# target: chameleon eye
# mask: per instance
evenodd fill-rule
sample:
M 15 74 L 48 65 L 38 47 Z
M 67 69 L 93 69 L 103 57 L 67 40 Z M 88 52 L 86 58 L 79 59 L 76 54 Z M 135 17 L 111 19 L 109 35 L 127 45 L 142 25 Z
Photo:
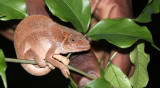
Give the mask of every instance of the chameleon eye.
M 71 42 L 73 43 L 77 40 L 75 38 L 71 38 Z

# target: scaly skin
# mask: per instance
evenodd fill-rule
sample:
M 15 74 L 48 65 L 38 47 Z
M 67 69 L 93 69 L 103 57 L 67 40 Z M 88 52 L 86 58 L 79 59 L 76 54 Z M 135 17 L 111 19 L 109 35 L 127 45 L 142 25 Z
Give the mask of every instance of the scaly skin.
M 38 66 L 36 66 L 29 64 L 22 64 L 23 68 L 27 71 L 33 75 L 39 76 L 47 74 L 49 71 L 50 73 L 50 68 L 55 68 L 52 66 L 58 67 L 62 72 L 65 77 L 68 78 L 66 71 L 69 73 L 68 67 L 64 66 L 69 64 L 69 60 L 65 57 L 61 56 L 60 53 L 65 54 L 69 53 L 70 52 L 76 52 L 85 51 L 91 48 L 88 41 L 84 38 L 82 34 L 72 29 L 65 27 L 54 22 L 49 18 L 45 16 L 37 15 L 33 15 L 26 18 L 20 22 L 16 29 L 14 37 L 14 43 L 17 56 L 20 59 L 25 59 L 34 60 L 37 62 Z M 45 63 L 46 61 L 50 63 L 47 67 Z M 61 61 L 62 63 L 58 62 Z

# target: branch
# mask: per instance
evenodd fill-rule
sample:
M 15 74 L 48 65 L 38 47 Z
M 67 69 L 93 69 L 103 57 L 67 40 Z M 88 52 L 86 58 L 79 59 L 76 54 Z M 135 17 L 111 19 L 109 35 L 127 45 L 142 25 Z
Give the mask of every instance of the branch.
M 18 63 L 25 64 L 30 64 L 37 65 L 37 63 L 33 60 L 26 60 L 14 58 L 5 58 L 5 61 L 8 62 Z M 84 72 L 73 67 L 69 65 L 66 65 L 67 68 L 71 70 L 81 74 L 89 78 L 94 79 L 98 79 Z M 47 67 L 48 66 L 48 62 L 46 62 Z

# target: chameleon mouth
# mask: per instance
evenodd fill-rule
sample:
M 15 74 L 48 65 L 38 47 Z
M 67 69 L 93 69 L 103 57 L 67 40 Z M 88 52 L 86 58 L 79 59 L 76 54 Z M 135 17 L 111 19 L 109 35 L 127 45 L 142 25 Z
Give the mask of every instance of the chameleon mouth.
M 74 53 L 79 52 L 80 52 L 89 50 L 91 46 L 88 44 L 84 45 L 86 46 L 71 46 L 67 48 L 64 48 L 64 52 L 60 54 L 64 54 L 72 53 L 76 52 Z
M 89 45 L 91 44 L 87 44 L 84 46 L 82 46 L 74 47 L 78 49 L 77 52 L 84 51 L 85 51 L 89 50 L 91 46 Z
M 86 51 L 90 49 L 90 45 L 86 45 L 88 46 L 74 46 L 70 47 L 72 48 L 72 50 L 68 50 L 68 51 L 73 53 L 74 52 L 79 52 Z

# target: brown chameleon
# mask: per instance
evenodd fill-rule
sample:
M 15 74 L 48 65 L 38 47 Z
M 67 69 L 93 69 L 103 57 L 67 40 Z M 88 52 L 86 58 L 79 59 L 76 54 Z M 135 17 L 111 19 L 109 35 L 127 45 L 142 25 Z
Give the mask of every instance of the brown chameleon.
M 45 16 L 39 15 L 33 15 L 31 16 L 30 16 L 21 21 L 17 27 L 14 36 L 14 44 L 16 53 L 18 58 L 21 59 L 34 60 L 36 61 L 38 65 L 26 64 L 22 64 L 23 68 L 28 72 L 33 75 L 39 76 L 47 74 L 52 69 L 54 69 L 54 67 L 58 67 L 66 78 L 68 78 L 66 71 L 67 72 L 69 73 L 68 67 L 64 66 L 69 64 L 69 60 L 65 57 L 60 54 L 66 54 L 70 52 L 76 52 L 85 51 L 90 49 L 90 47 L 89 43 L 82 34 L 74 30 L 58 24 L 53 21 L 49 18 Z M 47 62 L 50 64 L 46 66 L 45 62 Z

